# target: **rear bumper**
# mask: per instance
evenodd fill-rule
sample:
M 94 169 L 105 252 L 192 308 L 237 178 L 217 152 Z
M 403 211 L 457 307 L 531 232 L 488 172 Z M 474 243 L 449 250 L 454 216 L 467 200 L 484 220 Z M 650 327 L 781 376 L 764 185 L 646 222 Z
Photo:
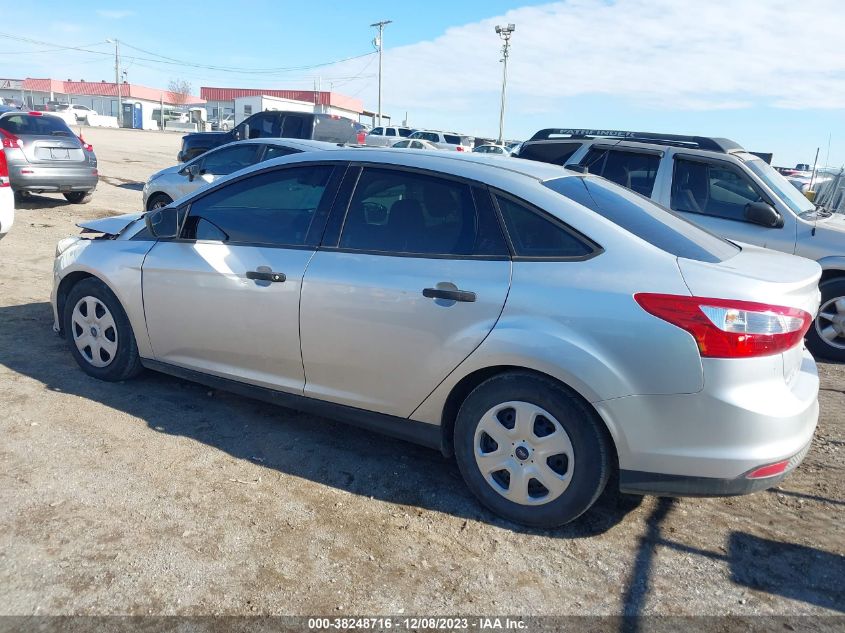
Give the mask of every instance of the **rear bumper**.
M 818 419 L 818 377 L 815 362 L 806 350 L 794 350 L 801 354 L 800 367 L 788 380 L 775 369 L 781 357 L 740 360 L 704 359 L 705 387 L 701 392 L 691 394 L 630 396 L 594 403 L 612 433 L 618 454 L 622 488 L 628 491 L 653 494 L 704 495 L 740 494 L 775 485 L 777 479 L 749 480 L 744 476 L 758 467 L 794 458 L 787 471 L 797 466 L 811 441 Z
M 91 191 L 95 189 L 98 183 L 98 173 L 96 168 L 89 165 L 84 166 L 64 167 L 39 167 L 28 165 L 10 165 L 9 176 L 12 187 L 15 191 L 44 192 L 58 192 Z

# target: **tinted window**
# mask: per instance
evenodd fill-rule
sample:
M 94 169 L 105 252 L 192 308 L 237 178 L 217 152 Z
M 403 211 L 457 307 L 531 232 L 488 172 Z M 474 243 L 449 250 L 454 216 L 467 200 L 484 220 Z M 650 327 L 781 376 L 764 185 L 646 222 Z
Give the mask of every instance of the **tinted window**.
M 427 132 L 419 131 L 413 133 L 410 137 L 429 141 L 434 143 L 439 142 L 439 134 L 432 132 Z
M 407 128 L 399 128 L 398 132 L 401 137 L 407 137 L 411 135 L 412 131 L 411 129 Z
M 73 136 L 73 134 L 65 122 L 61 119 L 55 116 L 45 115 L 14 114 L 3 117 L 0 121 L 0 127 L 10 133 L 19 135 Z
M 391 128 L 387 128 L 386 131 L 386 136 L 390 136 L 393 137 L 397 136 L 396 131 L 395 129 Z
M 206 173 L 216 175 L 227 175 L 256 163 L 259 144 L 240 144 L 218 150 L 207 154 L 200 162 L 200 173 Z
M 305 118 L 298 116 L 286 116 L 284 119 L 283 125 L 280 136 L 286 138 L 307 138 L 308 136 L 305 129 Z
M 279 136 L 278 130 L 279 118 L 267 113 L 260 113 L 253 116 L 248 123 L 249 128 L 248 139 L 271 137 L 275 137 Z
M 497 201 L 516 255 L 526 257 L 583 257 L 594 251 L 593 247 L 567 230 L 559 223 L 509 198 L 497 196 Z
M 671 193 L 671 207 L 675 210 L 702 214 L 735 220 L 745 221 L 745 208 L 749 203 L 764 201 L 749 179 L 737 170 L 727 164 L 699 162 L 676 158 Z
M 384 134 L 382 128 L 378 127 L 373 129 L 370 133 L 372 135 L 380 136 Z
M 660 163 L 660 156 L 655 154 L 617 150 L 608 150 L 596 148 L 592 148 L 580 163 L 588 167 L 589 173 L 596 174 L 643 195 L 649 197 L 652 193 L 658 167 Z
M 264 160 L 268 160 L 296 153 L 300 153 L 300 150 L 278 145 L 267 145 L 263 159 Z
M 444 136 L 445 142 L 458 145 L 461 144 L 461 139 L 459 136 L 447 134 L 444 134 Z
M 581 143 L 568 143 L 560 142 L 542 143 L 529 143 L 523 144 L 518 153 L 518 157 L 527 159 L 559 165 L 564 165 L 568 162 L 570 157 L 581 147 Z
M 341 248 L 372 251 L 419 254 L 458 255 L 506 255 L 507 251 L 501 231 L 489 209 L 483 209 L 481 214 L 477 213 L 469 185 L 412 172 L 377 169 L 365 169 L 360 178 L 349 206 L 340 241 Z
M 739 252 L 739 248 L 727 241 L 691 223 L 674 213 L 632 192 L 594 178 L 566 177 L 547 181 L 545 185 L 553 190 L 601 215 L 631 233 L 657 247 L 676 256 L 710 262 L 724 261 Z
M 190 239 L 275 245 L 303 245 L 332 171 L 330 166 L 308 166 L 266 172 L 231 183 L 200 198 L 191 205 L 182 233 L 183 238 Z

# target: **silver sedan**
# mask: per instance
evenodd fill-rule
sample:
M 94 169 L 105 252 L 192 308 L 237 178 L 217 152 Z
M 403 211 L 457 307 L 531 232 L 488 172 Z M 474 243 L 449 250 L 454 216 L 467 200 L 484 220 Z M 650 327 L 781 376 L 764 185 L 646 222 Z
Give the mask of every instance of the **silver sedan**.
M 238 141 L 221 146 L 203 154 L 186 163 L 175 165 L 155 173 L 148 179 L 143 188 L 143 208 L 148 210 L 166 206 L 175 200 L 211 183 L 220 178 L 257 163 L 287 155 L 309 151 L 334 150 L 341 148 L 338 144 L 321 141 L 267 138 Z
M 59 243 L 54 268 L 54 323 L 82 371 L 101 380 L 124 381 L 148 368 L 392 434 L 454 455 L 468 487 L 487 508 L 513 521 L 549 528 L 575 519 L 594 503 L 614 473 L 622 491 L 671 495 L 736 495 L 774 486 L 801 462 L 811 441 L 818 417 L 818 375 L 802 341 L 819 306 L 819 264 L 802 258 L 726 241 L 687 223 L 653 202 L 603 179 L 532 161 L 497 161 L 454 153 L 350 149 L 296 154 L 263 163 L 224 178 L 170 206 L 147 213 L 85 222 L 81 227 L 112 239 L 68 238 Z

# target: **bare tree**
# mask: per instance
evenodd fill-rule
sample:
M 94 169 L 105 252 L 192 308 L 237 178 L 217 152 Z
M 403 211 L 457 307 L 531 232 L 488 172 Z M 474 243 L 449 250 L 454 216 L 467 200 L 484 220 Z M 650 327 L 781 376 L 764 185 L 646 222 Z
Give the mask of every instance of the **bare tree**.
M 184 105 L 190 101 L 192 86 L 190 82 L 184 79 L 173 79 L 169 81 L 168 90 L 171 102 L 176 105 Z

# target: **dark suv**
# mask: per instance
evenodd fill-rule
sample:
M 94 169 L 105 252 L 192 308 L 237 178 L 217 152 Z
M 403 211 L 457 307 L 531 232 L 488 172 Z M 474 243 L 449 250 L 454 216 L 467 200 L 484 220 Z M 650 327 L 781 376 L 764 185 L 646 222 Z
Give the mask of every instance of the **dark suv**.
M 340 143 L 363 143 L 365 127 L 350 119 L 335 115 L 285 111 L 264 111 L 252 115 L 227 132 L 212 132 L 192 133 L 183 137 L 181 150 L 176 158 L 181 162 L 186 162 L 214 148 L 236 140 L 263 138 L 283 138 L 306 139 Z

